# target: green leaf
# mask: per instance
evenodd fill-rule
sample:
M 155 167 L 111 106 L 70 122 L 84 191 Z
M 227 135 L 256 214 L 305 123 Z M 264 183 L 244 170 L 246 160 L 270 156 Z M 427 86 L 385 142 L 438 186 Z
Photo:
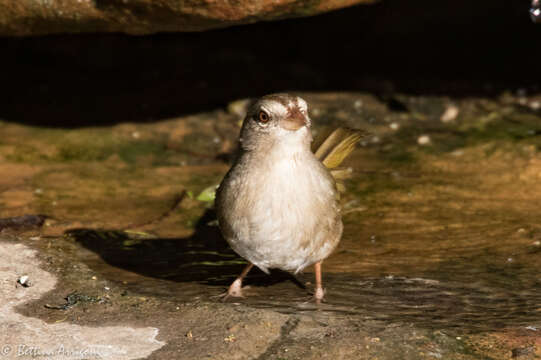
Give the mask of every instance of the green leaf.
M 215 200 L 216 194 L 216 190 L 218 185 L 212 185 L 203 190 L 197 197 L 196 199 L 200 201 L 207 202 L 212 202 Z

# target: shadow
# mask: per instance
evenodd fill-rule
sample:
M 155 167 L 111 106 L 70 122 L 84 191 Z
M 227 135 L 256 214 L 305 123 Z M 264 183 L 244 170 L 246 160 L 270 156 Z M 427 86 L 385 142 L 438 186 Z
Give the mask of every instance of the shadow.
M 194 235 L 187 238 L 172 238 L 166 239 L 145 237 L 144 233 L 114 230 L 74 229 L 66 231 L 65 235 L 83 246 L 99 255 L 101 259 L 112 266 L 148 277 L 177 282 L 193 282 L 214 286 L 222 286 L 226 287 L 239 275 L 246 264 L 245 260 L 239 257 L 228 245 L 221 235 L 218 227 L 208 224 L 216 221 L 216 216 L 214 210 L 207 210 L 203 216 L 197 222 Z M 255 267 L 244 281 L 244 285 L 263 286 L 269 286 L 286 281 L 290 281 L 300 288 L 305 288 L 294 276 L 286 272 L 275 270 L 269 276 Z
M 352 321 L 359 321 L 375 331 L 385 331 L 389 325 L 410 324 L 429 329 L 449 330 L 453 333 L 476 333 L 511 327 L 536 327 L 540 318 L 538 309 L 541 302 L 540 283 L 535 268 L 517 263 L 503 267 L 498 264 L 498 256 L 484 250 L 482 254 L 475 253 L 461 258 L 451 258 L 437 265 L 422 277 L 385 276 L 375 277 L 352 272 L 325 273 L 326 302 L 317 306 L 309 301 L 307 289 L 301 282 L 288 273 L 275 271 L 270 276 L 254 268 L 247 278 L 244 285 L 251 285 L 253 289 L 242 302 L 252 307 L 271 309 L 287 314 L 331 314 L 338 317 L 343 316 Z M 198 221 L 194 235 L 188 238 L 168 239 L 151 238 L 142 233 L 111 230 L 76 229 L 67 231 L 65 235 L 98 255 L 99 261 L 86 258 L 79 259 L 111 282 L 127 279 L 122 291 L 179 302 L 216 301 L 214 296 L 226 288 L 241 271 L 245 264 L 227 245 L 216 226 L 208 225 L 217 218 L 211 209 Z M 522 252 L 527 264 L 539 263 L 539 249 L 533 246 Z M 308 275 L 300 274 L 299 279 L 308 281 Z M 126 276 L 126 272 L 136 273 L 136 277 Z M 113 268 L 107 270 L 104 261 Z M 295 291 L 295 286 L 304 290 Z
M 150 122 L 160 119 L 216 109 L 235 99 L 257 96 L 278 91 L 368 91 L 388 100 L 389 106 L 404 111 L 404 106 L 391 96 L 395 93 L 464 96 L 497 96 L 503 91 L 521 88 L 536 92 L 541 75 L 539 65 L 541 26 L 530 23 L 527 1 L 491 0 L 468 1 L 386 0 L 370 6 L 358 6 L 313 17 L 254 24 L 198 33 L 160 34 L 140 37 L 115 34 L 64 35 L 22 38 L 0 38 L 0 46 L 3 50 L 0 66 L 4 70 L 0 92 L 0 119 L 27 124 L 55 127 L 95 126 L 123 122 Z M 108 7 L 116 1 L 99 1 Z

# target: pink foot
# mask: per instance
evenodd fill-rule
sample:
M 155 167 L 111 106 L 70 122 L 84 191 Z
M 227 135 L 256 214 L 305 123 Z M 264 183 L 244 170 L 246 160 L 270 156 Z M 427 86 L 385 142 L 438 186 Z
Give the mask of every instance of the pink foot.
M 236 297 L 244 297 L 242 293 L 242 282 L 240 279 L 236 279 L 230 286 L 227 292 L 227 296 Z
M 316 304 L 320 304 L 323 300 L 324 302 L 324 296 L 325 292 L 323 288 L 319 287 L 315 290 L 314 297 Z
M 217 296 L 221 298 L 221 301 L 225 301 L 230 298 L 243 298 L 244 296 L 242 290 L 242 281 L 241 279 L 237 279 L 229 286 L 228 291 Z M 244 288 L 249 288 L 248 286 Z

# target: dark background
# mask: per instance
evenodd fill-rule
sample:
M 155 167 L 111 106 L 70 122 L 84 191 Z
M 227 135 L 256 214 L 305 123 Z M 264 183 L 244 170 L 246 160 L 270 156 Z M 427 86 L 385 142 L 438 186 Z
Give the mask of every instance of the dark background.
M 2 77 L 0 92 L 0 119 L 49 126 L 72 126 L 95 125 L 127 121 L 148 121 L 217 108 L 232 100 L 286 90 L 315 91 L 368 91 L 380 96 L 396 92 L 425 95 L 474 96 L 496 96 L 507 90 L 515 92 L 519 88 L 535 93 L 540 79 L 541 27 L 530 22 L 528 0 L 385 0 L 379 4 L 349 8 L 315 17 L 251 25 L 198 33 L 162 34 L 140 37 L 116 34 L 64 35 L 28 38 L 0 38 Z

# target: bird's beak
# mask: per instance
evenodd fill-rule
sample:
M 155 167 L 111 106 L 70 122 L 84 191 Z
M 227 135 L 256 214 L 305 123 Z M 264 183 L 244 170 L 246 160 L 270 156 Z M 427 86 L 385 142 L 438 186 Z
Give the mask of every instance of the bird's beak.
M 299 110 L 292 112 L 285 118 L 280 121 L 280 126 L 287 130 L 294 131 L 298 130 L 302 127 L 308 125 L 310 121 L 307 115 L 302 114 Z

